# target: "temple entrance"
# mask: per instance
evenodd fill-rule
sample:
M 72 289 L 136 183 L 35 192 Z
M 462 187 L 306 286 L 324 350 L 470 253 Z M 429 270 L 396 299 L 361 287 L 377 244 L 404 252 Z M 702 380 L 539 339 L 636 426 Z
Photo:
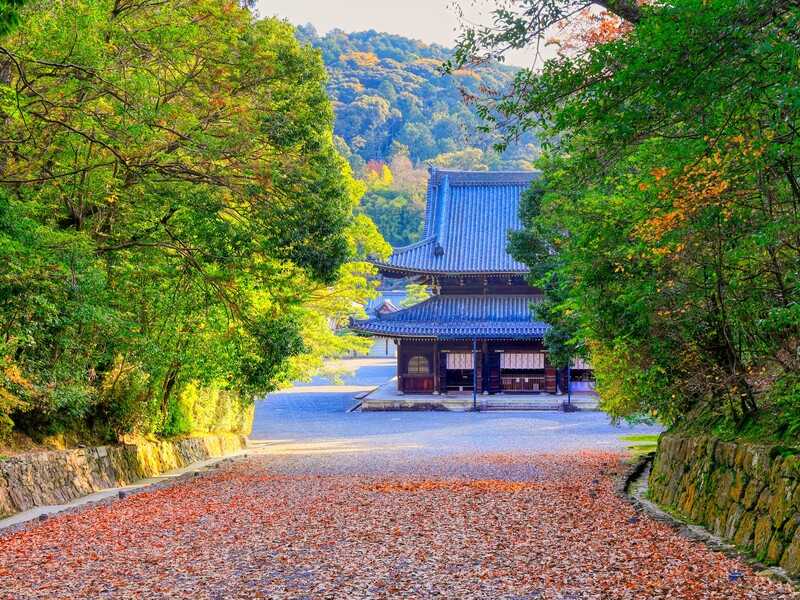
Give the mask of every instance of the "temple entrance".
M 471 352 L 450 352 L 444 353 L 446 369 L 446 387 L 447 391 L 473 391 L 475 378 L 474 367 L 473 353 Z M 480 366 L 482 361 L 480 352 L 477 353 L 478 369 L 477 379 L 479 391 L 481 384 L 481 371 Z
M 398 391 L 408 394 L 456 395 L 477 393 L 482 394 L 556 394 L 560 390 L 565 391 L 568 374 L 566 369 L 559 370 L 548 363 L 546 353 L 538 341 L 496 340 L 451 340 L 441 341 L 419 340 L 401 340 L 399 345 L 398 368 Z M 588 377 L 588 369 L 580 370 L 576 366 L 577 376 L 573 378 L 573 391 L 578 391 Z

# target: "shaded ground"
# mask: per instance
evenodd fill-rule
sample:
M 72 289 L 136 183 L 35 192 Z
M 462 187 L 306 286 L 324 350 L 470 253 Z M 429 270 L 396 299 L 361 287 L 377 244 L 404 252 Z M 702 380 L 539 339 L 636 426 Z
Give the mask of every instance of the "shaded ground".
M 0 539 L 0 598 L 501 598 L 506 599 L 791 598 L 790 590 L 752 573 L 744 564 L 681 538 L 664 525 L 636 516 L 629 504 L 613 495 L 612 484 L 621 468 L 619 448 L 625 445 L 602 415 L 397 413 L 393 414 L 343 413 L 351 394 L 309 390 L 275 396 L 258 407 L 256 434 L 272 441 L 260 443 L 255 455 L 207 475 L 46 521 Z

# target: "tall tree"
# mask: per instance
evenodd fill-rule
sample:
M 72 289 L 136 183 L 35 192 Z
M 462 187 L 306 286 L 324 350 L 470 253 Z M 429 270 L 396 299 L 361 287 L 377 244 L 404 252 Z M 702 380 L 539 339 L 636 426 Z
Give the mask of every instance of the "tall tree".
M 800 55 L 800 5 L 797 1 L 682 0 L 666 3 L 603 3 L 627 23 L 609 35 L 587 36 L 588 44 L 547 60 L 539 71 L 520 71 L 511 94 L 483 97 L 481 111 L 491 125 L 510 139 L 533 127 L 549 139 L 542 164 L 546 196 L 515 250 L 523 260 L 532 260 L 526 249 L 544 244 L 552 253 L 546 281 L 556 284 L 551 294 L 554 317 L 578 324 L 574 342 L 584 338 L 591 351 L 606 406 L 616 417 L 653 411 L 669 422 L 698 404 L 725 412 L 741 426 L 762 407 L 788 414 L 797 410 L 800 330 L 800 236 L 798 172 L 800 117 L 798 62 Z M 498 28 L 466 31 L 453 67 L 516 47 L 545 42 L 546 29 L 585 10 L 585 3 L 552 0 L 517 0 L 496 11 Z
M 178 394 L 185 384 L 222 387 L 246 400 L 273 387 L 286 376 L 289 357 L 304 351 L 301 329 L 311 288 L 335 285 L 352 253 L 352 212 L 361 191 L 332 144 L 333 112 L 325 91 L 326 74 L 318 53 L 296 42 L 291 26 L 276 20 L 257 20 L 241 3 L 212 0 L 143 1 L 71 0 L 56 3 L 32 0 L 25 5 L 21 26 L 0 45 L 0 70 L 10 74 L 0 93 L 0 108 L 6 115 L 0 136 L 4 161 L 0 168 L 0 251 L 0 328 L 5 377 L 0 386 L 17 404 L 11 415 L 22 426 L 64 427 L 76 421 L 122 433 L 131 430 L 169 432 Z

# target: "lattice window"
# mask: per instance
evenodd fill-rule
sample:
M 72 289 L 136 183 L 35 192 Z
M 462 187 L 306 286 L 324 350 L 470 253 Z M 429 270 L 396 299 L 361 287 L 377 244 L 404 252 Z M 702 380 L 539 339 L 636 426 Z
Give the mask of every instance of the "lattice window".
M 428 358 L 421 355 L 410 357 L 408 364 L 408 374 L 430 374 L 430 364 Z
M 446 354 L 447 358 L 447 370 L 473 370 L 473 353 L 460 353 L 452 352 Z
M 501 368 L 506 369 L 535 370 L 544 369 L 545 363 L 545 357 L 544 353 L 506 353 L 501 354 Z

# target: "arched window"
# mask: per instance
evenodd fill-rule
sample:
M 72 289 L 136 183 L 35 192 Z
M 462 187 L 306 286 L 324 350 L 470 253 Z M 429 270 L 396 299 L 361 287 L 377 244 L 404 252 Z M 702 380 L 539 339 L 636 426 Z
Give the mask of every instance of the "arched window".
M 419 355 L 411 357 L 408 363 L 408 374 L 429 374 L 430 371 L 429 366 L 429 360 L 424 356 Z

